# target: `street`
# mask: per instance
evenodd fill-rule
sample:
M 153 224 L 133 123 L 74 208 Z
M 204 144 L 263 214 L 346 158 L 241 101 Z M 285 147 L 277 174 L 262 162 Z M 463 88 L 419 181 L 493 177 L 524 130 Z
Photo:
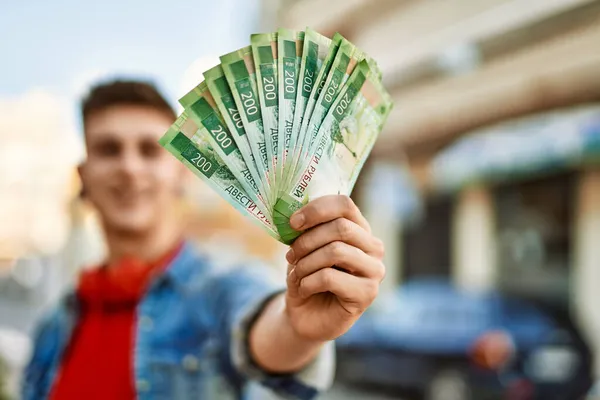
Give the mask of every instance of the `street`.
M 370 392 L 352 387 L 347 387 L 336 383 L 330 392 L 320 398 L 327 400 L 393 400 L 408 400 L 405 398 L 401 398 L 396 396 L 379 394 L 374 394 Z
M 360 389 L 339 384 L 334 384 L 333 388 L 325 394 L 319 397 L 319 399 L 326 400 L 410 400 L 406 398 L 390 395 L 378 394 L 380 393 L 375 394 L 365 389 Z M 249 399 L 266 400 L 279 400 L 283 398 L 267 389 L 259 385 L 251 385 L 249 389 Z

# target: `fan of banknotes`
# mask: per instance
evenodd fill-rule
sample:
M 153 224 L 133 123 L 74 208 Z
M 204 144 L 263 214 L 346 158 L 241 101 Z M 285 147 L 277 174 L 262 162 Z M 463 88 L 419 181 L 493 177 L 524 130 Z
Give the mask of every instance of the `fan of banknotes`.
M 220 64 L 203 73 L 205 79 L 179 100 L 184 111 L 161 139 L 160 143 L 245 216 L 259 224 L 273 237 L 286 244 L 292 243 L 300 234 L 289 226 L 290 216 L 310 200 L 326 194 L 350 194 L 360 171 L 392 107 L 391 98 L 381 83 L 381 73 L 375 61 L 338 33 L 330 39 L 308 28 L 304 31 L 279 29 L 276 33 L 251 34 L 250 45 L 220 57 Z

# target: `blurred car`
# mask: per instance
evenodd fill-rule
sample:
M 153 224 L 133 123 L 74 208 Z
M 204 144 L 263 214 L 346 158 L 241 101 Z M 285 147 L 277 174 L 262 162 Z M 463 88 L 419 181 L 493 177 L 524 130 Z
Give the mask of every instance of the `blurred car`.
M 410 388 L 427 400 L 480 400 L 495 399 L 518 400 L 581 400 L 592 384 L 590 351 L 576 330 L 559 322 L 551 314 L 528 302 L 504 296 L 496 292 L 474 293 L 460 291 L 444 280 L 427 279 L 406 283 L 388 297 L 384 298 L 364 315 L 351 330 L 337 341 L 338 360 L 337 377 L 341 382 L 366 385 L 401 393 Z
M 600 381 L 597 381 L 592 387 L 589 392 L 585 398 L 585 400 L 600 400 Z

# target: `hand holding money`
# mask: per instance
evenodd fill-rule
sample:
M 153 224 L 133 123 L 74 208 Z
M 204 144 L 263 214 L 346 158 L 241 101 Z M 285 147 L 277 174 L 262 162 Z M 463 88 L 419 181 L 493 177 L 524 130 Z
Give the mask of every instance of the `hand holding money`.
M 381 73 L 374 60 L 338 33 L 330 39 L 308 28 L 304 31 L 280 29 L 276 32 L 251 35 L 251 45 L 220 56 L 221 63 L 204 73 L 204 80 L 179 100 L 185 110 L 160 141 L 162 145 L 245 216 L 262 227 L 269 235 L 286 244 L 292 244 L 305 227 L 290 223 L 291 215 L 314 198 L 330 194 L 350 195 L 357 178 L 392 107 L 391 98 L 381 83 Z
M 221 63 L 204 73 L 204 80 L 179 100 L 185 110 L 160 140 L 162 145 L 241 213 L 260 226 L 272 237 L 291 246 L 288 256 L 287 292 L 273 298 L 265 307 L 251 329 L 249 340 L 253 360 L 269 372 L 295 372 L 314 359 L 324 343 L 345 333 L 375 299 L 384 273 L 382 242 L 371 234 L 369 224 L 349 197 L 359 174 L 393 106 L 390 96 L 383 86 L 381 72 L 374 60 L 338 33 L 330 39 L 308 28 L 304 31 L 280 29 L 276 32 L 251 35 L 250 45 L 221 56 Z
M 293 327 L 300 336 L 314 341 L 325 341 L 334 339 L 346 332 L 362 314 L 377 296 L 379 286 L 385 274 L 385 267 L 382 261 L 384 253 L 383 242 L 372 235 L 368 223 L 349 197 L 340 195 L 321 197 L 309 203 L 293 215 L 290 222 L 293 228 L 304 233 L 292 244 L 286 257 L 289 263 L 286 298 L 286 311 Z

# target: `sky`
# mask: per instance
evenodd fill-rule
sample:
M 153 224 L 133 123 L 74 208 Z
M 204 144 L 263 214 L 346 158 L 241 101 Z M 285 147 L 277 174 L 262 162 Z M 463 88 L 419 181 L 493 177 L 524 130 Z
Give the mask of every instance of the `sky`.
M 102 0 L 98 1 L 78 0 L 0 0 L 0 144 L 0 238 L 0 259 L 27 253 L 51 253 L 61 247 L 68 233 L 67 203 L 74 190 L 73 180 L 74 168 L 84 157 L 77 102 L 93 81 L 115 76 L 138 77 L 154 80 L 175 106 L 179 97 L 200 82 L 202 72 L 218 63 L 218 56 L 249 44 L 249 34 L 258 30 L 259 1 L 229 0 L 208 1 L 204 0 Z
M 90 81 L 99 76 L 122 73 L 154 77 L 170 96 L 179 95 L 182 78 L 189 66 L 198 59 L 213 58 L 247 44 L 249 34 L 257 29 L 260 1 L 228 0 L 211 1 L 203 0 L 107 0 L 99 1 L 77 0 L 28 0 L 18 1 L 0 0 L 0 96 L 14 96 L 35 88 L 42 88 L 58 95 L 73 96 L 79 94 Z

